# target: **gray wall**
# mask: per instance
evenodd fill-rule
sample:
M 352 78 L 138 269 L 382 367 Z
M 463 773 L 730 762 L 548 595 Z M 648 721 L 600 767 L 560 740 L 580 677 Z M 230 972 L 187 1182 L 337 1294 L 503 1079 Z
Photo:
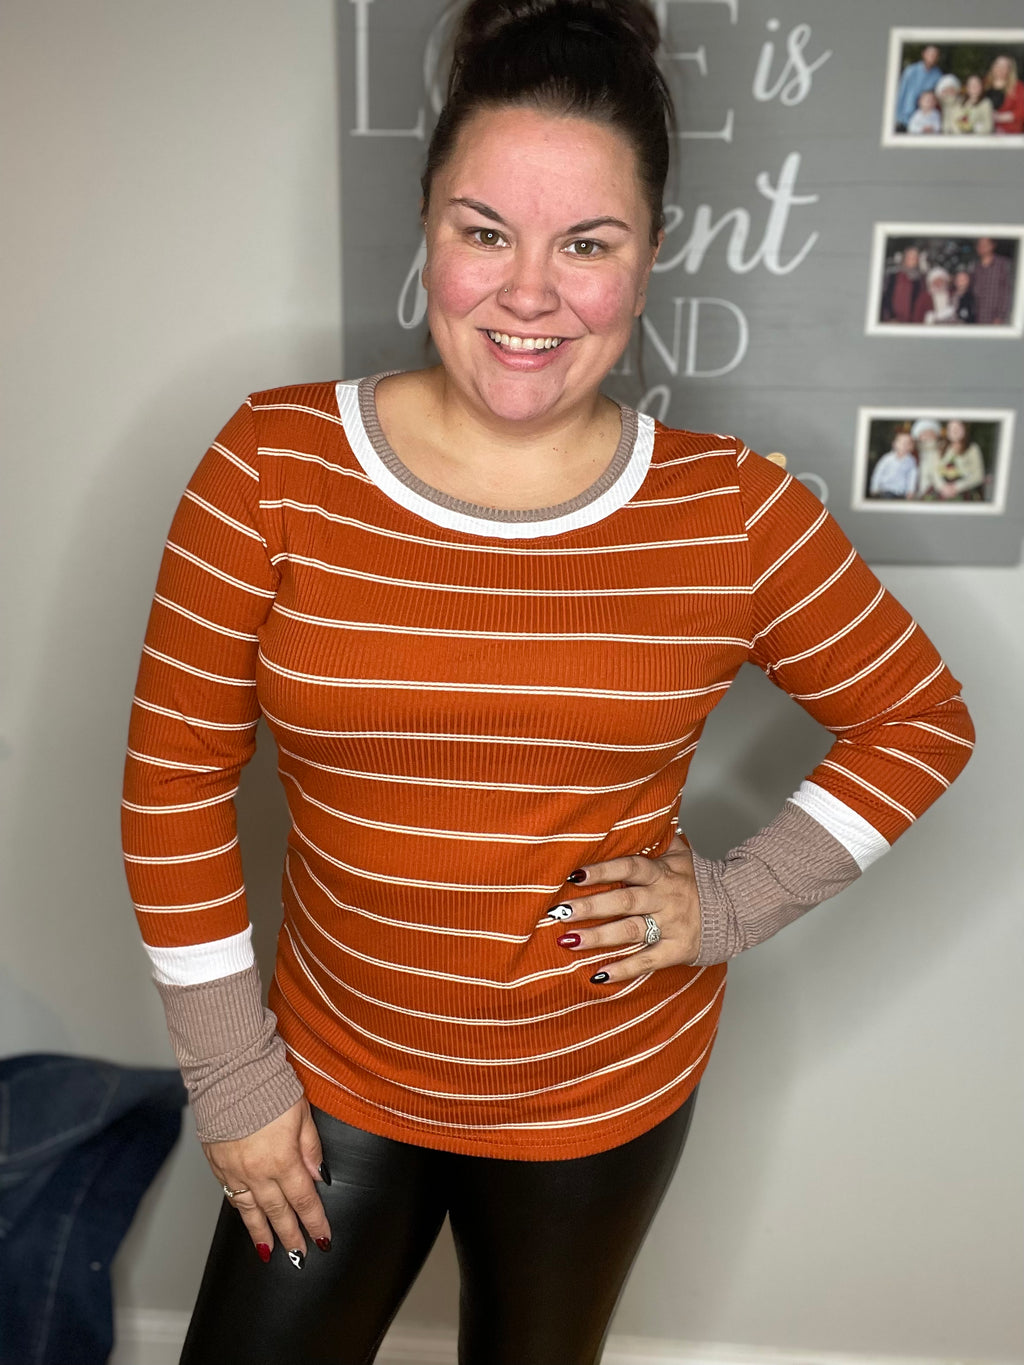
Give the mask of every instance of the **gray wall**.
M 0 13 L 5 305 L 4 632 L 5 687 L 0 1026 L 3 1052 L 53 1048 L 148 1064 L 171 1060 L 119 867 L 117 805 L 127 713 L 160 545 L 181 486 L 210 438 L 248 389 L 338 373 L 340 324 L 337 91 L 332 0 L 191 0 L 171 6 L 128 0 L 8 0 Z M 635 1336 L 866 1353 L 1002 1360 L 1021 1358 L 1019 1210 L 1021 1110 L 1021 800 L 1024 569 L 888 568 L 882 574 L 950 658 L 978 718 L 979 752 L 953 792 L 851 891 L 734 966 L 723 1027 L 682 1169 L 620 1309 L 615 1330 Z M 825 744 L 800 711 L 752 674 L 723 703 L 695 766 L 686 826 L 708 851 L 718 851 L 770 815 Z M 185 1310 L 194 1292 L 219 1198 L 194 1141 L 183 1141 L 129 1237 L 117 1267 L 120 1306 Z M 273 935 L 281 805 L 265 748 L 247 775 L 242 804 L 244 849 L 264 946 Z M 403 1312 L 406 1322 L 453 1323 L 456 1290 L 450 1251 L 442 1246 Z

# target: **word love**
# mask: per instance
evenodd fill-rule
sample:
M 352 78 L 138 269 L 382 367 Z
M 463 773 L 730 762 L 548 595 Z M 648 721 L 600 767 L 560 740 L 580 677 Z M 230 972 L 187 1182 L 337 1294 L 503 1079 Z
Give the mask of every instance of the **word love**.
M 422 92 L 418 100 L 414 94 L 401 126 L 382 126 L 375 122 L 372 106 L 371 56 L 375 27 L 383 43 L 393 42 L 396 24 L 395 7 L 386 0 L 349 0 L 354 8 L 355 41 L 354 46 L 356 114 L 352 137 L 412 138 L 424 142 L 428 132 L 428 112 L 438 115 L 444 100 L 444 57 L 457 7 L 448 6 L 431 29 L 424 48 Z M 752 91 L 754 98 L 762 102 L 778 99 L 786 106 L 799 104 L 811 91 L 814 73 L 832 56 L 831 50 L 811 59 L 807 51 L 812 37 L 810 24 L 797 24 L 785 37 L 785 54 L 780 67 L 774 39 L 764 41 L 755 70 Z M 739 22 L 739 0 L 654 0 L 654 7 L 662 33 L 665 64 L 684 64 L 688 82 L 696 76 L 714 81 L 720 86 L 727 72 L 716 70 L 704 42 L 691 50 L 679 50 L 677 32 L 693 26 L 692 11 L 695 6 L 725 9 L 730 26 Z M 735 108 L 729 107 L 719 128 L 679 127 L 679 139 L 733 141 L 735 133 Z M 770 33 L 778 33 L 781 21 L 772 17 L 765 24 Z

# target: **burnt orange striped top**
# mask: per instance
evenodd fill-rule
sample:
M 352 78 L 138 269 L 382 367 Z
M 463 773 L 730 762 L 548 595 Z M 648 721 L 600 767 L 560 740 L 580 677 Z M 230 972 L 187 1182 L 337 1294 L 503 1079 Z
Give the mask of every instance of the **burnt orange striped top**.
M 802 484 L 729 437 L 670 430 L 625 409 L 620 449 L 600 482 L 572 503 L 535 512 L 493 512 L 433 492 L 404 469 L 376 424 L 372 383 L 299 385 L 252 395 L 224 428 L 191 480 L 170 532 L 149 624 L 131 725 L 124 812 L 126 864 L 141 927 L 159 979 L 180 985 L 231 975 L 252 962 L 232 799 L 262 713 L 273 734 L 292 820 L 283 870 L 284 917 L 271 999 L 291 1060 L 313 1103 L 360 1128 L 454 1152 L 541 1159 L 589 1154 L 627 1140 L 657 1123 L 687 1098 L 707 1063 L 722 1002 L 725 966 L 667 968 L 612 989 L 589 982 L 609 953 L 565 954 L 547 911 L 568 893 L 567 874 L 581 864 L 668 847 L 689 765 L 706 719 L 744 662 L 750 660 L 832 732 L 836 742 L 793 797 L 865 865 L 905 830 L 967 761 L 971 729 L 955 682 L 924 635 L 854 552 L 834 521 Z

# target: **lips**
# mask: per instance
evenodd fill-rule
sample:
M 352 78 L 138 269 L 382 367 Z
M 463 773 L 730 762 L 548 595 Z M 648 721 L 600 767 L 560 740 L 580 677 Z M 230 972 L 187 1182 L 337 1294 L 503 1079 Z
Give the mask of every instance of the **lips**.
M 487 334 L 494 343 L 510 351 L 543 351 L 556 349 L 562 342 L 564 338 L 556 337 L 526 337 L 514 334 L 509 334 L 495 330 L 487 329 Z

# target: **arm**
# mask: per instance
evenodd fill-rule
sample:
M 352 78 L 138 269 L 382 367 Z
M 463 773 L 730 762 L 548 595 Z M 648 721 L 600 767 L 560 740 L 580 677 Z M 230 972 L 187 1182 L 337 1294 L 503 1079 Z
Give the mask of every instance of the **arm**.
M 898 86 L 895 110 L 895 120 L 898 125 L 906 125 L 915 111 L 917 94 L 911 89 L 917 64 L 912 64 L 905 67 L 901 73 Z
M 872 471 L 869 487 L 869 494 L 876 497 L 880 492 L 882 480 L 887 466 L 888 455 L 884 454 L 879 460 Z
M 904 497 L 909 500 L 916 496 L 918 490 L 919 474 L 919 468 L 916 459 L 912 459 L 906 474 Z
M 252 411 L 244 405 L 223 430 L 192 478 L 171 525 L 148 625 L 130 724 L 122 819 L 125 867 L 140 926 L 189 1091 L 200 1138 L 209 1141 L 240 1137 L 276 1117 L 299 1097 L 298 1083 L 262 1010 L 236 834 L 234 798 L 241 768 L 254 754 L 258 708 L 255 695 L 256 633 L 273 603 L 277 578 L 258 527 L 258 485 Z M 235 1051 L 247 1061 L 236 1070 L 226 1060 Z M 206 1035 L 210 1019 L 218 1019 L 217 1038 Z
M 888 272 L 883 288 L 880 310 L 880 321 L 885 322 L 890 321 L 892 317 L 892 298 L 894 290 L 896 276 L 895 272 Z
M 927 316 L 933 305 L 931 294 L 925 285 L 921 283 L 916 296 L 912 310 L 911 321 L 916 324 L 922 324 L 926 322 Z
M 984 485 L 985 480 L 985 470 L 984 461 L 978 443 L 972 443 L 964 452 L 959 461 L 960 475 L 952 485 L 952 495 L 957 496 Z
M 751 660 L 834 735 L 834 744 L 772 823 L 718 862 L 692 855 L 701 916 L 700 964 L 724 960 L 762 940 L 860 876 L 946 788 L 968 760 L 974 734 L 956 683 L 923 633 L 857 556 L 836 523 L 805 488 L 758 457 L 741 451 L 740 482 L 746 509 L 754 586 Z
M 1019 134 L 1024 128 L 1024 82 L 1018 81 L 1014 88 L 1012 95 L 1004 97 L 1002 102 L 994 113 L 994 120 L 997 131 L 1012 134 Z
M 241 768 L 253 756 L 258 715 L 255 678 L 259 628 L 273 604 L 278 578 L 260 528 L 258 458 L 252 409 L 246 404 L 236 413 L 203 459 L 177 509 L 163 557 L 145 641 L 130 725 L 122 819 L 125 865 L 132 896 L 201 1140 L 220 1181 L 262 1191 L 261 1202 L 287 1246 L 301 1245 L 293 1208 L 316 1237 L 326 1226 L 313 1183 L 320 1149 L 300 1084 L 288 1061 L 273 1015 L 264 1008 L 252 947 L 236 830 L 234 799 Z M 268 1247 L 272 1239 L 260 1206 L 242 1211 L 252 1236 Z

